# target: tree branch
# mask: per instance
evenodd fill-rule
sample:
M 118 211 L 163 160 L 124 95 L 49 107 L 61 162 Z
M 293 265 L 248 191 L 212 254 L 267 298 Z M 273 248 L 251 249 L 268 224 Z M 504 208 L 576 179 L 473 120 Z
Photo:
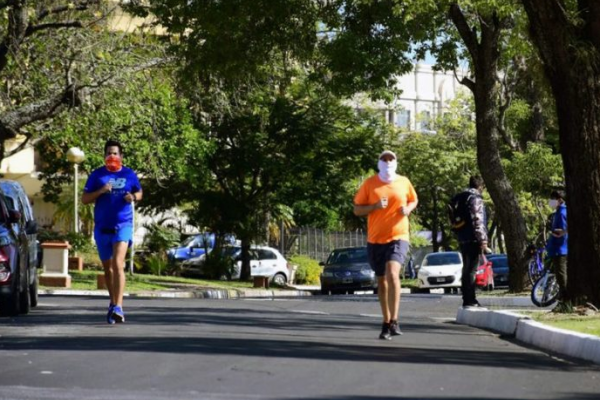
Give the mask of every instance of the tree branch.
M 31 134 L 27 134 L 23 136 L 25 136 L 25 140 L 21 143 L 15 148 L 3 154 L 3 158 L 7 158 L 12 156 L 18 153 L 26 147 L 31 138 Z
M 36 21 L 40 21 L 52 14 L 58 14 L 74 10 L 81 11 L 88 9 L 91 5 L 95 5 L 100 4 L 100 0 L 82 0 L 77 2 L 70 6 L 68 5 L 59 6 L 52 8 L 47 8 L 39 11 L 36 17 Z
M 52 23 L 48 23 L 36 25 L 30 25 L 27 29 L 25 35 L 27 37 L 32 35 L 33 33 L 47 29 L 71 28 L 79 28 L 84 27 L 80 21 L 66 21 L 68 22 Z
M 457 3 L 451 3 L 449 10 L 449 15 L 453 23 L 456 27 L 473 60 L 473 64 L 477 65 L 478 61 L 479 51 L 477 38 L 475 30 L 470 28 L 468 23 L 460 7 Z
M 513 83 L 510 83 L 508 76 L 510 72 L 508 68 L 501 82 L 503 90 L 504 99 L 501 98 L 499 103 L 498 122 L 498 130 L 506 145 L 507 145 L 514 151 L 520 150 L 518 144 L 506 128 L 506 113 L 511 104 L 513 95 L 517 80 L 516 78 Z
M 467 77 L 462 77 L 464 78 L 459 79 L 456 73 L 456 71 L 454 71 L 455 78 L 456 78 L 459 83 L 467 87 L 473 94 L 475 91 L 475 82 L 471 79 Z
M 47 98 L 34 103 L 23 106 L 15 110 L 10 111 L 0 115 L 0 141 L 16 137 L 20 132 L 21 128 L 34 122 L 49 119 L 57 115 L 67 107 L 75 107 L 81 105 L 85 97 L 105 87 L 112 86 L 126 79 L 129 74 L 137 72 L 170 62 L 172 58 L 156 58 L 137 66 L 126 69 L 121 69 L 118 75 L 109 75 L 100 80 L 95 84 L 78 86 L 74 84 L 68 86 L 62 91 Z

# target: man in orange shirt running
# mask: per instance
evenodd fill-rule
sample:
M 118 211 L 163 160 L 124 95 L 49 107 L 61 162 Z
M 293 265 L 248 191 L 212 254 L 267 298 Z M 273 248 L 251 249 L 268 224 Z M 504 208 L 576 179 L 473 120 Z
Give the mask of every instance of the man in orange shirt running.
M 400 297 L 400 268 L 405 261 L 409 246 L 409 222 L 408 217 L 418 204 L 417 194 L 408 178 L 396 174 L 397 160 L 395 153 L 386 149 L 380 154 L 378 165 L 379 173 L 365 180 L 354 197 L 354 214 L 358 216 L 368 216 L 367 224 L 368 228 L 367 248 L 370 266 L 374 270 L 378 280 L 378 293 L 383 319 L 382 329 L 379 339 L 390 340 L 394 336 L 403 334 L 398 325 L 398 316 Z

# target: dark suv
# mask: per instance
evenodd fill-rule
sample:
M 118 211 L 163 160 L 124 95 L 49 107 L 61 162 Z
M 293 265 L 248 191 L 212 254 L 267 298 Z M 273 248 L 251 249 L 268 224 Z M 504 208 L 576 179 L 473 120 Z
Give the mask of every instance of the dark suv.
M 36 240 L 37 226 L 29 200 L 23 188 L 18 182 L 7 180 L 0 180 L 0 315 L 16 315 L 20 313 L 25 314 L 29 312 L 31 306 L 36 306 L 38 301 L 37 270 L 38 245 Z

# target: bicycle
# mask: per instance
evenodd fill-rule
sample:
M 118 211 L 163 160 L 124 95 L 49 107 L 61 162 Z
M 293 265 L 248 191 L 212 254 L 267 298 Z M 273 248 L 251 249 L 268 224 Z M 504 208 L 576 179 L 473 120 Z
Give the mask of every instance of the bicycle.
M 539 307 L 547 307 L 552 305 L 558 301 L 559 289 L 560 289 L 555 274 L 548 269 L 545 269 L 541 277 L 537 280 L 533 286 L 531 294 L 531 299 L 534 304 Z
M 538 248 L 532 243 L 527 247 L 527 251 L 531 258 L 528 265 L 528 275 L 530 282 L 532 286 L 541 278 L 543 274 L 546 269 L 546 265 L 545 248 L 543 247 Z

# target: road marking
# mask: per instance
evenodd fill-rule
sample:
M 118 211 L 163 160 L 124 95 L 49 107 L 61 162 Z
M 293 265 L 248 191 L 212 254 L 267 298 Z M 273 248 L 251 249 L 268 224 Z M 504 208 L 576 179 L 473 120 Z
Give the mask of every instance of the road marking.
M 330 315 L 330 313 L 318 311 L 306 310 L 291 310 L 292 313 L 306 314 L 323 315 Z
M 379 314 L 359 314 L 359 316 L 373 318 L 379 318 L 382 316 Z
M 40 373 L 45 375 L 49 375 L 53 374 L 53 371 L 40 371 Z

